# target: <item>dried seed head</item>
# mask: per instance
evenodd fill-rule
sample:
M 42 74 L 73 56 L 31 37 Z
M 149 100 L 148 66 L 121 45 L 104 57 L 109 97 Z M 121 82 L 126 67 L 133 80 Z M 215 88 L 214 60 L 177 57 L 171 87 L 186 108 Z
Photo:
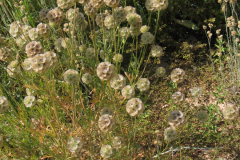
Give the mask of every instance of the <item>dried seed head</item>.
M 145 25 L 141 27 L 140 32 L 143 33 L 148 32 L 149 31 L 149 27 Z
M 142 78 L 138 80 L 137 84 L 137 88 L 142 92 L 142 91 L 146 91 L 149 90 L 150 86 L 150 81 L 146 78 Z
M 0 59 L 1 61 L 5 61 L 9 59 L 12 53 L 10 49 L 5 47 L 1 48 L 0 49 Z
M 171 79 L 175 84 L 176 82 L 179 83 L 183 82 L 185 74 L 184 70 L 180 68 L 174 68 L 176 69 L 172 70 L 171 75 Z
M 132 86 L 128 85 L 124 87 L 121 91 L 122 95 L 125 99 L 129 99 L 135 96 L 135 90 Z
M 142 24 L 142 20 L 141 16 L 136 13 L 131 13 L 126 16 L 128 17 L 126 17 L 128 22 L 131 26 L 132 27 L 137 28 L 141 28 Z
M 69 139 L 67 143 L 67 147 L 70 152 L 75 153 L 79 152 L 82 148 L 83 146 L 83 140 L 79 137 L 73 137 Z
M 144 106 L 141 100 L 142 99 L 137 98 L 133 98 L 129 100 L 126 105 L 126 110 L 130 115 L 131 116 L 136 116 L 140 115 L 143 111 L 144 110 Z
M 232 103 L 226 103 L 224 106 L 223 111 L 223 115 L 225 119 L 233 120 L 237 118 L 238 116 L 239 118 L 239 108 L 236 104 Z
M 110 83 L 111 87 L 117 90 L 118 89 L 122 89 L 125 85 L 126 87 L 126 78 L 120 74 L 118 74 L 114 75 L 110 80 Z
M 124 147 L 125 145 L 124 138 L 117 136 L 116 138 L 115 136 L 112 143 L 113 147 L 114 148 L 118 150 Z
M 71 69 L 67 70 L 64 74 L 63 73 L 64 79 L 68 84 L 76 84 L 80 81 L 80 77 L 78 71 L 77 71 L 73 69 Z
M 120 0 L 104 0 L 105 4 L 108 6 L 113 8 L 118 6 L 120 2 Z
M 31 41 L 33 42 L 30 42 L 26 45 L 25 50 L 26 53 L 28 57 L 32 57 L 36 55 L 36 54 L 40 54 L 43 53 L 43 48 L 40 42 L 36 41 Z
M 153 43 L 154 39 L 154 37 L 150 32 L 146 32 L 142 34 L 141 38 L 141 42 L 144 44 L 149 44 Z
M 88 84 L 92 83 L 92 77 L 93 77 L 90 73 L 86 73 L 84 74 L 83 74 L 81 79 L 83 83 Z
M 125 27 L 123 27 L 119 29 L 120 35 L 123 39 L 127 39 L 129 37 L 130 33 L 129 28 Z
M 123 60 L 123 56 L 120 54 L 115 54 L 113 58 L 113 62 L 114 61 L 117 63 L 121 63 Z
M 57 23 L 59 24 L 62 23 L 63 19 L 63 12 L 57 8 L 50 10 L 47 15 L 48 18 L 50 22 Z
M 108 62 L 102 62 L 98 65 L 97 70 L 97 74 L 100 79 L 104 81 L 111 80 L 109 79 L 113 76 L 115 67 L 114 65 Z
M 183 103 L 185 99 L 185 95 L 179 91 L 178 91 L 174 93 L 173 92 L 172 98 L 172 102 L 175 104 L 179 105 Z
M 95 18 L 96 23 L 99 27 L 103 27 L 104 26 L 104 22 L 105 18 L 110 14 L 103 13 L 99 13 L 101 14 L 97 14 L 96 19 Z
M 101 109 L 100 114 L 102 116 L 106 114 L 113 116 L 114 116 L 114 114 L 113 110 L 109 107 L 103 107 L 105 108 Z
M 7 73 L 8 73 L 10 77 L 15 77 L 17 73 L 21 72 L 20 71 L 20 68 L 18 64 L 18 61 L 16 60 L 12 61 L 11 61 L 7 67 Z
M 163 48 L 162 47 L 158 45 L 154 45 L 151 50 L 150 53 L 152 56 L 153 57 L 159 57 L 163 56 L 164 52 L 163 53 Z
M 100 152 L 100 153 L 103 158 L 110 158 L 110 156 L 111 156 L 113 152 L 112 151 L 112 147 L 109 145 L 102 145 Z
M 173 127 L 168 127 L 170 128 L 166 128 L 164 131 L 164 139 L 167 141 L 172 141 L 178 138 L 178 135 L 176 129 Z
M 4 96 L 0 96 L 0 113 L 2 113 L 6 111 L 8 109 L 9 105 L 7 98 Z
M 198 87 L 195 87 L 191 89 L 191 94 L 193 97 L 197 97 L 201 96 L 202 93 L 202 89 Z
M 184 116 L 182 112 L 178 110 L 174 110 L 176 111 L 172 111 L 169 116 L 168 118 L 169 124 L 170 125 L 174 127 L 178 127 L 184 124 L 185 120 Z
M 39 40 L 41 37 L 41 35 L 39 33 L 37 28 L 33 28 L 29 30 L 28 34 L 29 38 L 33 41 L 35 40 Z
M 49 21 L 47 15 L 50 10 L 51 9 L 47 9 L 43 8 L 45 9 L 40 10 L 39 15 L 41 21 L 47 23 Z
M 27 96 L 23 99 L 25 100 L 23 101 L 26 107 L 31 107 L 35 105 L 36 104 L 36 100 L 34 96 Z
M 163 67 L 158 67 L 156 70 L 156 75 L 159 77 L 164 77 L 164 76 L 166 73 L 166 69 Z
M 94 6 L 92 3 L 88 3 L 84 5 L 84 11 L 86 15 L 93 17 L 95 16 L 97 12 L 97 8 L 95 7 Z
M 63 9 L 67 9 L 73 6 L 74 0 L 57 0 L 57 4 L 59 8 Z
M 115 8 L 114 9 L 113 16 L 115 20 L 116 21 L 118 22 L 116 23 L 121 23 L 122 22 L 126 19 L 127 13 L 124 9 L 125 8 L 119 7 Z
M 101 116 L 98 121 L 98 125 L 101 131 L 104 132 L 108 132 L 112 130 L 114 125 L 115 125 L 115 120 L 113 116 L 108 114 L 105 114 Z
M 13 21 L 15 22 L 12 22 L 10 26 L 9 33 L 14 37 L 20 36 L 21 34 L 21 27 L 24 25 L 22 23 L 18 21 Z
M 105 28 L 106 26 L 108 30 L 109 29 L 117 27 L 118 23 L 117 21 L 114 21 L 114 19 L 113 15 L 109 15 L 105 17 L 104 22 Z

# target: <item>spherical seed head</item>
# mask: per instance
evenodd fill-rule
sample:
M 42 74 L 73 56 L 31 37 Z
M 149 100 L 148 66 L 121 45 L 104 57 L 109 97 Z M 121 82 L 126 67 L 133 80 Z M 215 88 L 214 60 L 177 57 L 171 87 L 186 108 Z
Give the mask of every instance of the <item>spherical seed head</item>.
M 143 91 L 147 91 L 150 87 L 150 81 L 146 78 L 142 78 L 138 80 L 137 84 L 137 88 L 142 92 Z
M 114 60 L 117 64 L 117 62 L 120 63 L 123 61 L 123 56 L 120 54 L 115 54 L 113 58 L 113 62 Z
M 236 104 L 232 103 L 226 103 L 224 106 L 223 111 L 223 115 L 225 119 L 233 120 L 237 118 L 238 116 L 239 118 L 239 108 Z
M 172 98 L 172 102 L 175 104 L 179 105 L 183 103 L 185 99 L 185 95 L 182 93 L 178 91 L 178 92 L 173 93 Z
M 18 61 L 16 60 L 12 61 L 11 61 L 7 67 L 7 73 L 8 73 L 10 77 L 15 77 L 16 73 L 20 72 L 20 69 L 18 65 Z
M 32 58 L 32 68 L 35 72 L 39 73 L 43 73 L 47 69 L 45 65 L 46 61 L 47 61 L 45 56 L 43 55 L 45 54 L 38 54 L 33 57 Z
M 104 0 L 105 4 L 108 6 L 113 8 L 118 6 L 120 2 L 120 0 Z
M 197 97 L 201 96 L 202 92 L 202 89 L 198 87 L 194 87 L 193 89 L 192 87 L 191 94 L 192 96 Z
M 59 53 L 60 52 L 63 50 L 62 43 L 64 40 L 63 38 L 60 38 L 56 39 L 54 43 L 55 47 L 55 51 L 56 49 Z
M 22 64 L 23 69 L 30 72 L 32 71 L 32 58 L 30 57 L 31 58 L 26 58 Z
M 163 56 L 164 52 L 163 53 L 163 48 L 162 47 L 158 45 L 154 45 L 151 50 L 150 53 L 152 56 L 153 57 L 159 57 Z
M 169 116 L 168 118 L 169 124 L 170 125 L 175 127 L 179 127 L 179 126 L 183 125 L 183 124 L 185 120 L 184 116 L 182 112 L 178 110 L 174 110 L 176 111 L 172 111 Z
M 76 70 L 70 69 L 66 71 L 63 75 L 64 76 L 64 80 L 69 84 L 77 84 L 80 80 L 79 74 Z
M 97 14 L 97 9 L 98 8 L 94 7 L 93 3 L 88 3 L 84 5 L 84 11 L 86 15 L 93 17 Z
M 92 83 L 92 79 L 93 77 L 90 73 L 86 73 L 84 74 L 83 74 L 81 79 L 83 83 L 88 84 Z
M 207 121 L 209 116 L 207 111 L 203 110 L 201 110 L 197 112 L 197 119 L 201 122 L 206 122 Z
M 114 148 L 118 150 L 124 147 L 125 145 L 124 138 L 122 137 L 117 136 L 115 137 L 114 138 L 112 143 L 113 147 Z
M 142 20 L 141 16 L 136 13 L 131 13 L 126 16 L 128 17 L 126 17 L 128 22 L 132 27 L 137 28 L 141 28 L 142 24 Z
M 134 7 L 130 6 L 125 6 L 127 7 L 124 7 L 125 12 L 126 11 L 128 17 L 128 14 L 132 13 L 136 13 L 136 9 Z
M 49 32 L 50 30 L 48 24 L 40 23 L 37 25 L 37 30 L 40 36 L 43 37 L 41 36 L 46 36 Z
M 120 37 L 124 38 L 122 39 L 127 39 L 129 37 L 130 33 L 129 28 L 125 27 L 123 27 L 119 29 L 120 35 Z
M 113 110 L 109 107 L 105 107 L 101 109 L 100 114 L 102 116 L 106 114 L 114 116 L 114 114 Z
M 143 111 L 144 109 L 144 105 L 141 100 L 142 99 L 137 98 L 133 98 L 129 100 L 126 105 L 126 110 L 130 115 L 131 116 L 136 116 L 140 115 Z
M 104 22 L 105 18 L 110 14 L 103 13 L 99 13 L 99 15 L 98 13 L 95 20 L 97 25 L 100 27 L 104 26 Z
M 21 48 L 21 50 L 25 48 L 27 40 L 26 42 L 26 40 L 24 36 L 21 36 L 16 39 L 15 40 L 16 43 L 19 48 L 20 50 Z
M 67 9 L 73 6 L 73 4 L 74 0 L 57 0 L 58 7 L 62 9 Z
M 164 132 L 164 139 L 167 141 L 172 141 L 178 138 L 178 135 L 176 129 L 173 127 L 169 127 L 165 129 Z
M 141 34 L 140 29 L 141 28 L 135 27 L 130 26 L 129 33 L 133 36 L 139 36 Z
M 165 10 L 168 6 L 168 0 L 147 0 L 145 4 L 145 5 L 147 9 L 148 10 L 154 12 L 160 10 Z
M 98 9 L 104 7 L 105 4 L 103 0 L 89 0 L 91 1 L 88 3 L 92 3 L 93 6 Z
M 46 70 L 50 68 L 53 68 L 57 66 L 58 62 L 57 54 L 55 52 L 51 51 L 48 51 L 44 53 L 44 57 L 46 58 L 46 62 L 45 62 L 44 66 L 46 69 Z
M 24 103 L 26 107 L 31 107 L 35 105 L 36 104 L 36 100 L 34 96 L 26 96 L 24 99 Z
M 0 113 L 2 113 L 6 111 L 8 109 L 9 105 L 7 98 L 4 96 L 0 96 Z
M 171 75 L 171 80 L 175 83 L 179 83 L 183 82 L 185 74 L 184 70 L 180 68 L 176 68 L 172 70 Z
M 112 147 L 109 145 L 102 145 L 100 152 L 101 156 L 104 158 L 110 158 L 110 157 L 112 154 Z
M 0 48 L 0 59 L 1 61 L 5 61 L 8 60 L 11 55 L 11 50 L 9 48 L 3 47 L 4 48 Z
M 51 9 L 47 9 L 45 8 L 41 10 L 40 9 L 39 16 L 40 20 L 45 23 L 47 23 L 49 21 L 47 15 L 50 10 Z
M 145 25 L 143 26 L 141 26 L 140 31 L 141 33 L 145 33 L 149 31 L 149 27 Z
M 87 47 L 84 43 L 83 45 L 80 45 L 79 48 L 80 52 L 84 52 L 83 53 L 86 51 Z
M 118 23 L 115 19 L 115 22 L 114 19 L 113 15 L 109 15 L 105 17 L 104 22 L 105 28 L 106 26 L 108 30 L 109 29 L 117 27 Z
M 142 34 L 141 38 L 141 42 L 144 44 L 150 44 L 154 41 L 154 37 L 150 32 L 146 32 Z
M 30 42 L 26 45 L 25 50 L 26 53 L 28 57 L 32 57 L 38 54 L 44 53 L 43 52 L 43 48 L 40 42 L 36 41 L 31 41 L 33 42 Z
M 73 153 L 78 152 L 82 149 L 83 145 L 83 140 L 79 137 L 73 137 L 69 139 L 68 138 L 67 146 L 68 150 Z
M 126 84 L 126 79 L 123 75 L 119 74 L 114 75 L 110 80 L 110 83 L 111 87 L 117 90 L 118 89 L 122 89 Z
M 18 21 L 13 21 L 15 22 L 12 22 L 10 26 L 9 33 L 14 37 L 20 36 L 21 34 L 21 27 L 24 25 L 22 23 Z
M 113 116 L 108 114 L 105 114 L 103 115 L 99 118 L 98 123 L 99 127 L 102 132 L 108 132 L 112 130 L 115 124 L 115 120 Z
M 113 16 L 116 22 L 117 21 L 119 23 L 123 22 L 126 18 L 127 14 L 125 10 L 123 9 L 125 8 L 119 7 L 115 8 L 114 9 Z
M 50 10 L 47 15 L 48 18 L 50 22 L 57 23 L 59 24 L 62 23 L 63 17 L 63 12 L 57 8 Z
M 32 41 L 37 40 L 41 38 L 41 35 L 39 33 L 37 28 L 33 28 L 29 30 L 28 35 L 29 37 Z
M 164 77 L 166 73 L 166 69 L 163 67 L 158 67 L 156 70 L 156 75 L 159 77 Z
M 97 74 L 100 79 L 104 81 L 110 80 L 111 78 L 114 74 L 115 66 L 112 64 L 108 62 L 103 62 L 99 63 L 99 64 L 97 68 Z
M 135 90 L 132 86 L 128 85 L 124 87 L 121 91 L 122 95 L 125 99 L 129 99 L 134 97 L 135 95 Z
M 85 54 L 88 59 L 92 59 L 95 58 L 96 55 L 95 50 L 94 48 L 88 48 L 87 47 L 86 52 Z

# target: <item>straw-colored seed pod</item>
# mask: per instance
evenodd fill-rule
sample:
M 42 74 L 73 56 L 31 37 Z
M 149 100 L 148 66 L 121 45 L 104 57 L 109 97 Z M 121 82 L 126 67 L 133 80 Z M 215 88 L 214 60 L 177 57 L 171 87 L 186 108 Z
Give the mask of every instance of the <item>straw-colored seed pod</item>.
M 137 98 L 133 98 L 129 100 L 126 105 L 126 110 L 130 115 L 131 116 L 136 116 L 140 115 L 143 111 L 144 109 L 144 105 L 141 100 L 142 99 Z
M 112 130 L 115 124 L 115 120 L 113 116 L 114 115 L 105 114 L 101 116 L 98 121 L 98 125 L 101 131 L 104 132 L 108 132 Z

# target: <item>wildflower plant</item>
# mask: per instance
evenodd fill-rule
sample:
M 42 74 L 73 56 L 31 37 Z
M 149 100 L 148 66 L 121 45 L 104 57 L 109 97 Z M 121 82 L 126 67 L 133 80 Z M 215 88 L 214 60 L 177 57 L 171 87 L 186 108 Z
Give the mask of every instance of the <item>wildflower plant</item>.
M 25 0 L 21 1 L 5 0 L 0 2 L 1 23 L 0 48 L 0 136 L 1 156 L 16 159 L 99 159 L 103 158 L 122 159 L 137 159 L 141 157 L 147 159 L 152 159 L 154 155 L 161 157 L 170 146 L 180 146 L 180 159 L 182 159 L 181 146 L 188 137 L 183 134 L 192 126 L 193 131 L 198 124 L 195 118 L 192 119 L 193 123 L 189 125 L 186 120 L 196 111 L 190 111 L 184 94 L 177 90 L 177 86 L 171 84 L 183 83 L 186 79 L 185 69 L 177 68 L 168 73 L 168 67 L 164 68 L 160 62 L 167 53 L 166 49 L 168 45 L 165 41 L 165 37 L 157 37 L 164 25 L 161 21 L 161 16 L 166 14 L 167 6 L 172 4 L 167 0 L 148 0 L 144 2 L 134 0 L 133 2 L 116 0 L 67 0 L 33 1 Z M 237 120 L 240 113 L 236 103 L 226 106 L 222 112 L 224 119 Z M 212 121 L 211 106 L 205 111 L 199 111 L 196 116 L 200 122 Z M 167 103 L 167 109 L 160 103 L 155 111 L 151 104 L 156 96 Z M 235 43 L 238 34 L 235 23 L 231 23 L 231 36 L 235 38 Z M 199 97 L 203 92 L 199 89 L 192 93 L 194 97 Z M 156 92 L 154 90 L 158 83 L 163 88 Z M 156 126 L 160 127 L 159 131 L 155 132 Z M 165 111 L 169 111 L 170 115 L 165 115 Z M 213 37 L 209 31 L 208 38 Z M 147 147 L 148 151 L 141 152 Z M 210 112 L 208 116 L 204 113 Z M 154 67 L 158 68 L 153 71 Z

